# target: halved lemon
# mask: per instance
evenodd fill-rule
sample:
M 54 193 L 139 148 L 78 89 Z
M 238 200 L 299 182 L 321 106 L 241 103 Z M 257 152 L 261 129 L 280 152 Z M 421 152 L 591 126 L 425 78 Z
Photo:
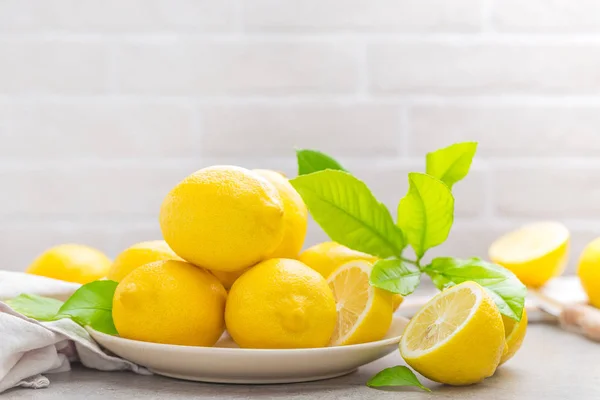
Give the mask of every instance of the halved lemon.
M 332 346 L 356 344 L 380 340 L 384 337 L 391 325 L 393 313 L 392 304 L 392 293 L 373 287 L 369 283 L 369 276 L 374 264 L 363 260 L 355 260 L 342 265 L 330 274 L 327 281 L 334 294 L 338 315 L 336 327 L 330 343 Z
M 495 372 L 505 348 L 505 334 L 501 315 L 491 297 L 481 286 L 474 282 L 464 282 L 441 292 L 426 304 L 411 320 L 403 334 L 400 344 L 400 352 L 407 363 L 424 376 L 435 381 L 452 385 L 466 385 L 476 383 L 490 376 Z
M 524 340 L 526 333 L 528 322 L 527 314 L 524 308 L 520 322 L 502 315 L 505 331 L 506 343 L 507 345 L 500 362 L 500 366 L 513 357 L 520 348 Z
M 493 243 L 489 250 L 490 259 L 494 262 L 501 265 L 510 270 L 527 286 L 534 287 L 540 287 L 552 278 L 562 274 L 567 262 L 570 236 L 569 230 L 564 225 L 554 222 L 540 222 L 526 225 L 517 230 L 504 235 Z

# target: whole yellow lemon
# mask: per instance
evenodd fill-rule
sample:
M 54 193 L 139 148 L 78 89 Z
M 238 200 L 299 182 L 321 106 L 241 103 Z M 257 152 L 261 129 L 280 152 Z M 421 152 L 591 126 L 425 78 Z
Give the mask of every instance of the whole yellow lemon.
M 166 260 L 182 260 L 167 244 L 164 240 L 156 240 L 138 243 L 126 249 L 117 256 L 110 269 L 107 276 L 110 279 L 119 282 L 128 274 L 133 270 L 143 265 L 157 261 Z
M 49 249 L 44 252 L 27 268 L 26 272 L 31 274 L 43 276 L 70 282 L 85 284 L 102 278 L 106 276 L 110 268 L 112 262 L 107 256 L 98 250 L 84 245 L 74 244 L 63 244 Z
M 270 170 L 260 170 L 253 170 L 255 172 L 269 181 L 277 188 L 283 202 L 284 210 L 284 233 L 282 242 L 268 258 L 296 258 L 303 246 L 307 231 L 307 223 L 308 213 L 306 205 L 300 195 L 283 175 L 277 172 Z
M 377 257 L 361 252 L 356 251 L 332 241 L 317 244 L 307 249 L 299 255 L 298 260 L 304 263 L 319 273 L 327 279 L 332 272 L 342 265 L 350 261 L 357 260 L 363 260 L 375 263 L 378 259 Z
M 227 330 L 236 343 L 242 348 L 258 348 L 269 349 L 325 347 L 328 343 L 336 326 L 337 316 L 334 296 L 325 279 L 316 272 L 299 261 L 288 259 L 270 259 L 260 263 L 243 274 L 233 285 L 229 293 L 225 314 Z
M 125 338 L 142 341 L 167 344 L 198 346 L 213 346 L 224 332 L 224 313 L 227 294 L 221 283 L 207 271 L 183 261 L 167 260 L 144 265 L 134 270 L 119 283 L 114 295 L 112 312 L 115 326 L 120 336 Z
M 374 256 L 353 250 L 335 242 L 331 241 L 317 244 L 307 249 L 299 255 L 298 259 L 319 273 L 325 278 L 329 278 L 332 272 L 336 270 L 341 266 L 351 261 L 358 260 L 362 260 L 374 263 L 379 259 Z M 403 301 L 403 296 L 397 294 L 392 295 L 393 309 L 395 312 Z
M 223 285 L 228 291 L 231 288 L 233 284 L 246 270 L 242 270 L 240 271 L 231 272 L 215 271 L 210 271 Z
M 586 247 L 580 257 L 578 269 L 578 275 L 582 285 L 589 299 L 590 304 L 597 308 L 600 308 L 600 238 L 597 238 Z
M 277 189 L 269 182 L 255 173 L 243 168 L 232 166 L 213 166 L 198 171 L 184 179 L 165 198 L 160 211 L 160 223 L 164 238 L 171 248 L 182 258 L 194 264 L 212 270 L 230 272 L 243 270 L 257 263 L 273 252 L 282 241 L 284 232 L 284 207 Z

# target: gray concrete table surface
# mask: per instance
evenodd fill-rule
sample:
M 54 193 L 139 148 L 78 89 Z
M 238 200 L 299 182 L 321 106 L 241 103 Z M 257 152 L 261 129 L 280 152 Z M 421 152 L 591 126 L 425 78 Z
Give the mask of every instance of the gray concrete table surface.
M 100 372 L 76 366 L 69 372 L 49 375 L 51 382 L 50 388 L 36 390 L 28 389 L 17 389 L 4 393 L 0 398 L 13 399 L 89 400 L 126 399 L 224 399 L 277 398 L 330 400 L 378 398 L 377 399 L 490 399 L 498 400 L 527 399 L 561 400 L 566 399 L 600 399 L 600 344 L 596 344 L 576 335 L 563 331 L 554 325 L 534 324 L 530 327 L 522 350 L 492 377 L 479 384 L 466 387 L 451 387 L 424 380 L 425 384 L 434 391 L 430 394 L 414 389 L 399 389 L 395 391 L 385 391 L 370 389 L 364 383 L 374 374 L 384 368 L 404 363 L 397 352 L 366 366 L 347 376 L 318 382 L 272 385 L 236 385 L 210 384 L 182 381 L 156 376 L 141 376 L 126 372 Z

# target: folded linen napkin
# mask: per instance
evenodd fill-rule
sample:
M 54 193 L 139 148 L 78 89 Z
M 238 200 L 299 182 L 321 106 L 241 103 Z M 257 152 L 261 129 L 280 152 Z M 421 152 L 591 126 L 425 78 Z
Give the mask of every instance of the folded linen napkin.
M 8 305 L 1 301 L 15 297 L 22 293 L 35 294 L 65 301 L 80 285 L 42 277 L 7 271 L 0 271 L 0 393 L 14 387 L 43 388 L 49 386 L 49 380 L 43 375 L 70 370 L 70 362 L 81 362 L 84 366 L 104 371 L 113 371 L 128 370 L 141 374 L 151 374 L 148 370 L 106 352 L 95 343 L 84 328 L 69 319 L 47 322 L 39 322 L 26 317 L 12 310 Z

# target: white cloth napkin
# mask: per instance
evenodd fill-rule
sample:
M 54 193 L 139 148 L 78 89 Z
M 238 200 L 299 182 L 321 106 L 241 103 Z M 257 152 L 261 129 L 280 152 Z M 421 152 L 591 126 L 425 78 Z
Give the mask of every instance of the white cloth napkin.
M 148 370 L 130 362 L 109 354 L 98 346 L 89 335 L 86 330 L 69 319 L 47 322 L 37 322 L 14 311 L 8 305 L 1 301 L 15 297 L 22 293 L 33 294 L 65 300 L 77 289 L 79 285 L 21 273 L 0 271 L 0 393 L 14 387 L 43 388 L 49 386 L 49 380 L 43 375 L 70 370 L 70 362 L 78 361 L 87 367 L 105 371 L 129 370 L 141 374 L 151 374 Z

